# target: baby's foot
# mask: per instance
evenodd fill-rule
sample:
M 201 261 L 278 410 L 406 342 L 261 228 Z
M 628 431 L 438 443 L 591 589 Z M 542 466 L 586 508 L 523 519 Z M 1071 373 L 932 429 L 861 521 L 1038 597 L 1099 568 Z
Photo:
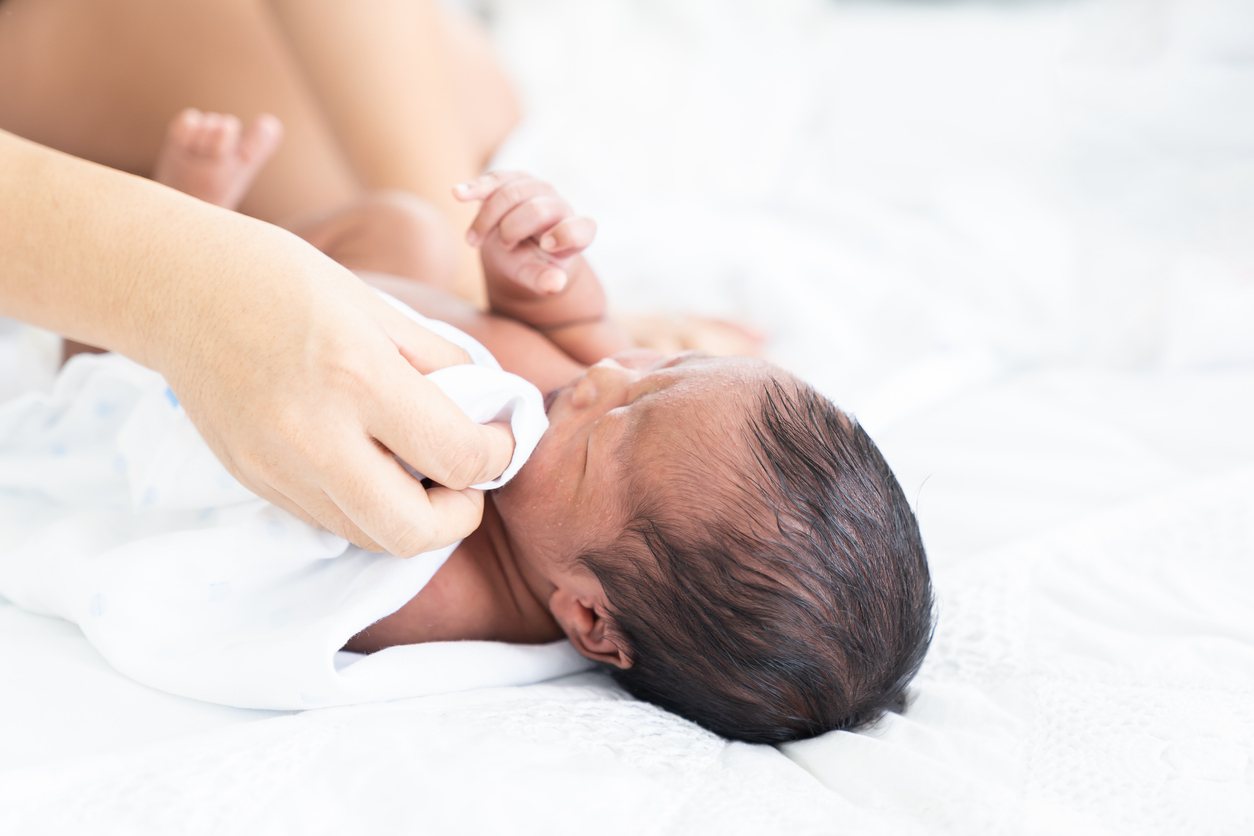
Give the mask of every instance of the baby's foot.
M 237 208 L 261 169 L 277 149 L 282 137 L 282 125 L 277 117 L 267 114 L 259 115 L 244 131 L 238 118 L 232 115 L 205 113 L 190 108 L 181 112 L 170 124 L 165 143 L 159 154 L 153 175 L 154 180 L 210 203 L 230 209 Z

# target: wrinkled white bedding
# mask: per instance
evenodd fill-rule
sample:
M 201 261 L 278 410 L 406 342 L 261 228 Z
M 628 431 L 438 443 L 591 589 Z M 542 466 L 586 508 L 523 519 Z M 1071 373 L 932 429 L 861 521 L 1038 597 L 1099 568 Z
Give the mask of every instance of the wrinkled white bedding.
M 917 506 L 936 581 L 941 622 L 908 711 L 863 734 L 838 733 L 778 749 L 726 743 L 621 694 L 594 674 L 542 685 L 279 716 L 196 703 L 148 690 L 113 673 L 72 626 L 0 605 L 0 833 L 436 832 L 807 833 L 1248 833 L 1254 830 L 1254 321 L 1254 31 L 1243 0 L 1081 0 L 1053 3 L 903 4 L 810 2 L 502 0 L 491 4 L 495 31 L 533 114 L 501 159 L 549 177 L 601 223 L 596 263 L 624 307 L 745 317 L 775 332 L 773 354 L 855 410 L 872 431 Z M 27 339 L 23 375 L 37 365 Z

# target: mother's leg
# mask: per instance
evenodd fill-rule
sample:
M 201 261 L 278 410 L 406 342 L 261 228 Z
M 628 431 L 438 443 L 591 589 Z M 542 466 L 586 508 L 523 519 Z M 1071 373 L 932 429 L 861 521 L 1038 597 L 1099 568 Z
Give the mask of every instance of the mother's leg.
M 172 117 L 186 107 L 237 114 L 247 119 L 264 110 L 280 117 L 286 128 L 286 139 L 242 204 L 241 210 L 277 224 L 348 202 L 362 194 L 359 179 L 338 144 L 269 5 L 262 0 L 4 0 L 0 5 L 0 127 L 54 148 L 127 171 L 150 175 Z
M 476 209 L 452 199 L 451 185 L 475 176 L 518 118 L 518 105 L 482 34 L 469 23 L 444 12 L 435 0 L 270 0 L 343 148 L 366 186 L 375 189 L 399 189 L 412 192 L 434 203 L 459 233 L 469 226 Z M 482 297 L 482 281 L 475 252 L 459 243 L 458 291 L 468 298 Z

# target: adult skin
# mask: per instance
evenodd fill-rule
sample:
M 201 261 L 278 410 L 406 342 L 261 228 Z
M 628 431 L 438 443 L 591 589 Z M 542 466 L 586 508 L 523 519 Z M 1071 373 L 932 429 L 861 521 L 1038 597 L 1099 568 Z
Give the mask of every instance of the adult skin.
M 520 116 L 519 107 L 481 28 L 472 20 L 433 0 L 0 0 L 0 128 L 60 151 L 135 174 L 151 176 L 171 118 L 186 108 L 233 114 L 248 122 L 261 112 L 276 115 L 285 127 L 285 139 L 239 207 L 242 212 L 289 229 L 355 202 L 372 190 L 395 189 L 415 193 L 436 206 L 448 222 L 448 243 L 457 262 L 455 291 L 470 301 L 484 300 L 478 253 L 460 239 L 474 213 L 451 197 L 450 186 L 475 177 Z
M 155 183 L 65 155 L 0 131 L 0 313 L 124 354 L 163 374 L 196 426 L 228 469 L 257 495 L 365 547 L 409 556 L 456 541 L 476 528 L 482 512 L 482 494 L 465 488 L 502 473 L 513 451 L 507 428 L 475 425 L 421 373 L 468 360 L 465 353 L 393 310 L 352 274 L 292 234 L 269 224 L 212 206 Z M 443 486 L 425 490 L 392 457 L 393 452 Z
M 443 240 L 454 262 L 451 290 L 482 307 L 486 300 L 478 254 L 461 239 L 475 213 L 452 197 L 450 186 L 476 177 L 521 117 L 520 105 L 481 25 L 437 0 L 0 0 L 0 128 L 50 147 L 133 174 L 152 176 L 171 120 L 186 108 L 235 115 L 247 123 L 263 112 L 280 118 L 285 138 L 238 207 L 244 213 L 307 235 L 318 246 L 328 245 L 327 228 L 314 235 L 311 226 L 383 189 L 409 192 L 431 203 L 448 223 Z M 728 322 L 695 318 L 650 317 L 629 322 L 636 341 L 667 353 L 692 348 L 721 353 L 759 353 L 764 336 Z

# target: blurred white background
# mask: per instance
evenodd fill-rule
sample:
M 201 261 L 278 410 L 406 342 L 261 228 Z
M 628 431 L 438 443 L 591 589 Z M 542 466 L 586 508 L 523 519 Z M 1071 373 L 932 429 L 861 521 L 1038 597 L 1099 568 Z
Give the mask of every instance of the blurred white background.
M 522 92 L 528 119 L 497 161 L 548 176 L 601 225 L 594 257 L 620 310 L 690 312 L 741 319 L 772 332 L 771 355 L 877 426 L 1007 369 L 1061 364 L 1141 369 L 1192 368 L 1254 362 L 1254 78 L 1254 4 L 1244 0 L 1043 0 L 1036 2 L 835 2 L 822 0 L 492 0 L 484 5 L 498 46 Z
M 907 710 L 862 733 L 837 732 L 778 748 L 732 744 L 622 695 L 599 677 L 277 717 L 170 697 L 114 673 L 74 626 L 0 605 L 0 670 L 15 672 L 0 690 L 0 716 L 10 719 L 0 751 L 0 830 L 16 832 L 419 832 L 819 834 L 1254 833 L 1254 808 L 1254 327 L 1254 0 L 913 0 L 479 0 L 529 115 L 497 161 L 547 177 L 601 228 L 591 254 L 619 311 L 692 313 L 741 319 L 771 332 L 769 353 L 857 414 L 884 450 L 919 518 L 938 594 L 939 628 Z M 32 387 L 55 370 L 56 341 L 0 322 L 0 386 Z

